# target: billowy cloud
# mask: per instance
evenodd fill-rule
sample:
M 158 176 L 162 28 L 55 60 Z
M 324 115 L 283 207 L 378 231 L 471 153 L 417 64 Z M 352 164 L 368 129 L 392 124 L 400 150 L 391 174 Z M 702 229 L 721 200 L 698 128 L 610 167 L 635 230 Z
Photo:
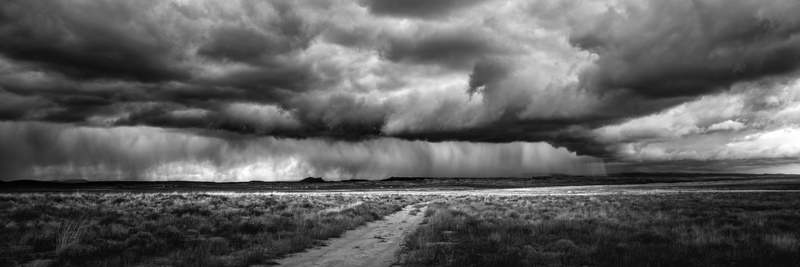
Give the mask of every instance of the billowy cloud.
M 774 158 L 770 149 L 756 152 L 716 147 L 692 158 L 686 148 L 697 142 L 724 146 L 741 137 L 794 129 L 800 112 L 794 103 L 795 89 L 782 90 L 799 78 L 800 62 L 800 4 L 796 1 L 715 0 L 643 1 L 609 0 L 567 2 L 554 0 L 520 1 L 404 1 L 402 5 L 384 0 L 267 1 L 247 0 L 228 1 L 178 0 L 148 2 L 109 0 L 89 1 L 11 0 L 0 4 L 0 119 L 8 122 L 35 121 L 60 123 L 68 127 L 152 127 L 204 136 L 221 131 L 250 138 L 262 137 L 356 142 L 382 140 L 495 143 L 545 143 L 584 155 L 622 162 L 714 158 L 729 159 L 747 153 L 747 158 Z
M 800 117 L 796 111 L 800 106 L 800 80 L 786 83 L 763 84 L 759 83 L 746 83 L 738 85 L 730 92 L 704 97 L 672 108 L 654 115 L 633 119 L 620 124 L 607 126 L 594 130 L 595 138 L 606 145 L 609 150 L 621 160 L 627 162 L 637 162 L 638 168 L 646 169 L 645 163 L 652 162 L 656 165 L 663 165 L 669 162 L 678 162 L 693 161 L 704 162 L 713 161 L 718 162 L 744 160 L 761 160 L 759 164 L 750 169 L 741 167 L 741 162 L 728 166 L 728 170 L 745 171 L 792 170 L 792 168 L 780 168 L 766 164 L 771 161 L 778 162 L 783 166 L 800 158 Z M 754 93 L 753 87 L 767 86 Z

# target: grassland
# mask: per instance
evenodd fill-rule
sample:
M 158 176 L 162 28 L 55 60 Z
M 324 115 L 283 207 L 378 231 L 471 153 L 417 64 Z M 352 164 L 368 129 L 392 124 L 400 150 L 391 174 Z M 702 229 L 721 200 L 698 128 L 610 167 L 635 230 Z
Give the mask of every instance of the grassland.
M 355 180 L 322 182 L 323 179 L 307 179 L 313 182 L 248 182 L 226 183 L 202 182 L 178 182 L 174 181 L 158 182 L 111 181 L 99 182 L 91 182 L 83 180 L 74 180 L 58 182 L 28 181 L 0 181 L 0 192 L 44 192 L 87 191 L 148 192 L 195 192 L 216 191 L 239 192 L 267 192 L 271 191 L 290 192 L 301 192 L 325 190 L 360 191 L 405 190 L 421 191 L 488 189 L 592 185 L 628 185 L 662 183 L 669 184 L 691 182 L 723 182 L 735 187 L 751 189 L 767 186 L 785 189 L 800 189 L 799 177 L 783 175 L 719 174 L 664 174 L 591 176 L 547 176 L 527 178 L 429 178 L 399 177 L 382 180 Z
M 800 194 L 787 192 L 747 193 L 721 192 L 717 193 L 684 193 L 575 196 L 513 196 L 467 195 L 442 197 L 430 205 L 426 213 L 426 221 L 404 240 L 404 249 L 400 256 L 402 265 L 407 266 L 800 266 Z
M 322 240 L 340 235 L 344 232 L 397 211 L 404 206 L 425 200 L 422 196 L 389 194 L 371 195 L 337 194 L 291 194 L 285 195 L 225 193 L 221 194 L 189 193 L 17 193 L 0 195 L 0 235 L 0 266 L 13 266 L 37 261 L 56 266 L 243 266 L 270 263 L 272 259 L 320 244 Z
M 724 180 L 712 177 L 705 181 L 568 186 L 556 182 L 543 187 L 518 188 L 531 182 L 510 178 L 495 184 L 494 180 L 447 179 L 443 188 L 429 187 L 430 180 L 410 180 L 409 185 L 395 186 L 398 181 L 361 187 L 362 182 L 340 185 L 354 188 L 312 192 L 318 183 L 296 183 L 283 192 L 250 190 L 246 192 L 235 192 L 246 185 L 202 185 L 198 187 L 167 184 L 60 185 L 54 188 L 17 186 L 0 190 L 0 266 L 41 263 L 35 266 L 245 266 L 274 264 L 275 259 L 319 245 L 325 240 L 409 206 L 409 215 L 425 212 L 425 222 L 405 236 L 397 260 L 404 266 L 800 266 L 800 178 L 786 177 Z M 419 188 L 413 187 L 418 183 L 427 183 Z

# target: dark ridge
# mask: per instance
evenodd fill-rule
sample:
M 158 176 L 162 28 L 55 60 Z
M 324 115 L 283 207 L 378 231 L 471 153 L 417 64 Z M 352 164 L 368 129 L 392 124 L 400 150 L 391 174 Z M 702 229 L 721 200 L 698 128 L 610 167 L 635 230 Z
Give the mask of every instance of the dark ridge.
M 72 190 L 85 189 L 119 189 L 142 188 L 209 188 L 240 187 L 255 187 L 264 186 L 272 184 L 284 184 L 287 182 L 269 182 L 259 181 L 237 182 L 210 182 L 188 181 L 99 181 L 77 180 L 60 180 L 48 181 L 26 180 L 15 180 L 11 181 L 0 181 L 0 190 L 6 189 L 10 190 L 23 189 L 35 189 L 52 190 L 68 189 Z
M 624 173 L 620 173 L 608 174 L 609 176 L 624 177 L 718 177 L 722 176 L 727 177 L 751 177 L 758 176 L 757 174 L 735 173 L 697 173 L 689 172 L 685 173 L 675 172 L 667 172 L 661 173 L 655 172 L 651 173 L 645 172 L 626 172 Z
M 43 186 L 56 185 L 60 183 L 53 181 L 47 181 L 27 180 L 16 180 L 12 181 L 1 181 L 4 186 L 4 188 L 10 186 Z
M 435 179 L 437 178 L 427 177 L 389 177 L 389 178 L 381 180 L 382 181 L 421 181 L 431 179 Z
M 71 184 L 76 183 L 87 183 L 91 181 L 84 179 L 71 179 L 69 180 L 63 180 L 55 181 L 55 182 Z
M 297 182 L 308 183 L 325 183 L 326 181 L 320 177 L 307 177 Z
M 362 179 L 350 179 L 348 180 L 343 180 L 340 182 L 367 182 L 374 181 L 372 180 Z M 384 180 L 374 180 L 375 181 L 379 182 L 382 181 L 386 181 Z

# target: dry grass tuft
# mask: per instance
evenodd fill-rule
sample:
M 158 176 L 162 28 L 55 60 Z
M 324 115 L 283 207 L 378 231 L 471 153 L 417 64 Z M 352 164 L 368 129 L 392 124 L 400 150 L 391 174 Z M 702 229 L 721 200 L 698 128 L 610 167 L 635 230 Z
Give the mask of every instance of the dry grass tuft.
M 62 254 L 68 249 L 80 243 L 82 239 L 82 236 L 86 233 L 87 227 L 85 220 L 81 221 L 71 220 L 63 223 L 63 227 L 61 228 L 59 238 L 58 236 L 57 245 L 55 251 L 58 254 Z

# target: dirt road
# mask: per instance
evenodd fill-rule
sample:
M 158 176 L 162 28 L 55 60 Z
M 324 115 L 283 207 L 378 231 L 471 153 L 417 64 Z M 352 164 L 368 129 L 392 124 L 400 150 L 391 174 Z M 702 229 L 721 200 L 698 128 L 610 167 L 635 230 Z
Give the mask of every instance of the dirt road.
M 350 266 L 354 267 L 361 266 L 368 266 L 372 267 L 391 266 L 395 263 L 395 254 L 400 248 L 400 244 L 405 233 L 412 231 L 422 222 L 427 205 L 414 215 L 410 214 L 415 205 L 411 205 L 398 212 L 388 216 L 382 220 L 371 222 L 366 225 L 347 232 L 341 237 L 328 240 L 326 246 L 318 247 L 277 260 L 280 266 Z

